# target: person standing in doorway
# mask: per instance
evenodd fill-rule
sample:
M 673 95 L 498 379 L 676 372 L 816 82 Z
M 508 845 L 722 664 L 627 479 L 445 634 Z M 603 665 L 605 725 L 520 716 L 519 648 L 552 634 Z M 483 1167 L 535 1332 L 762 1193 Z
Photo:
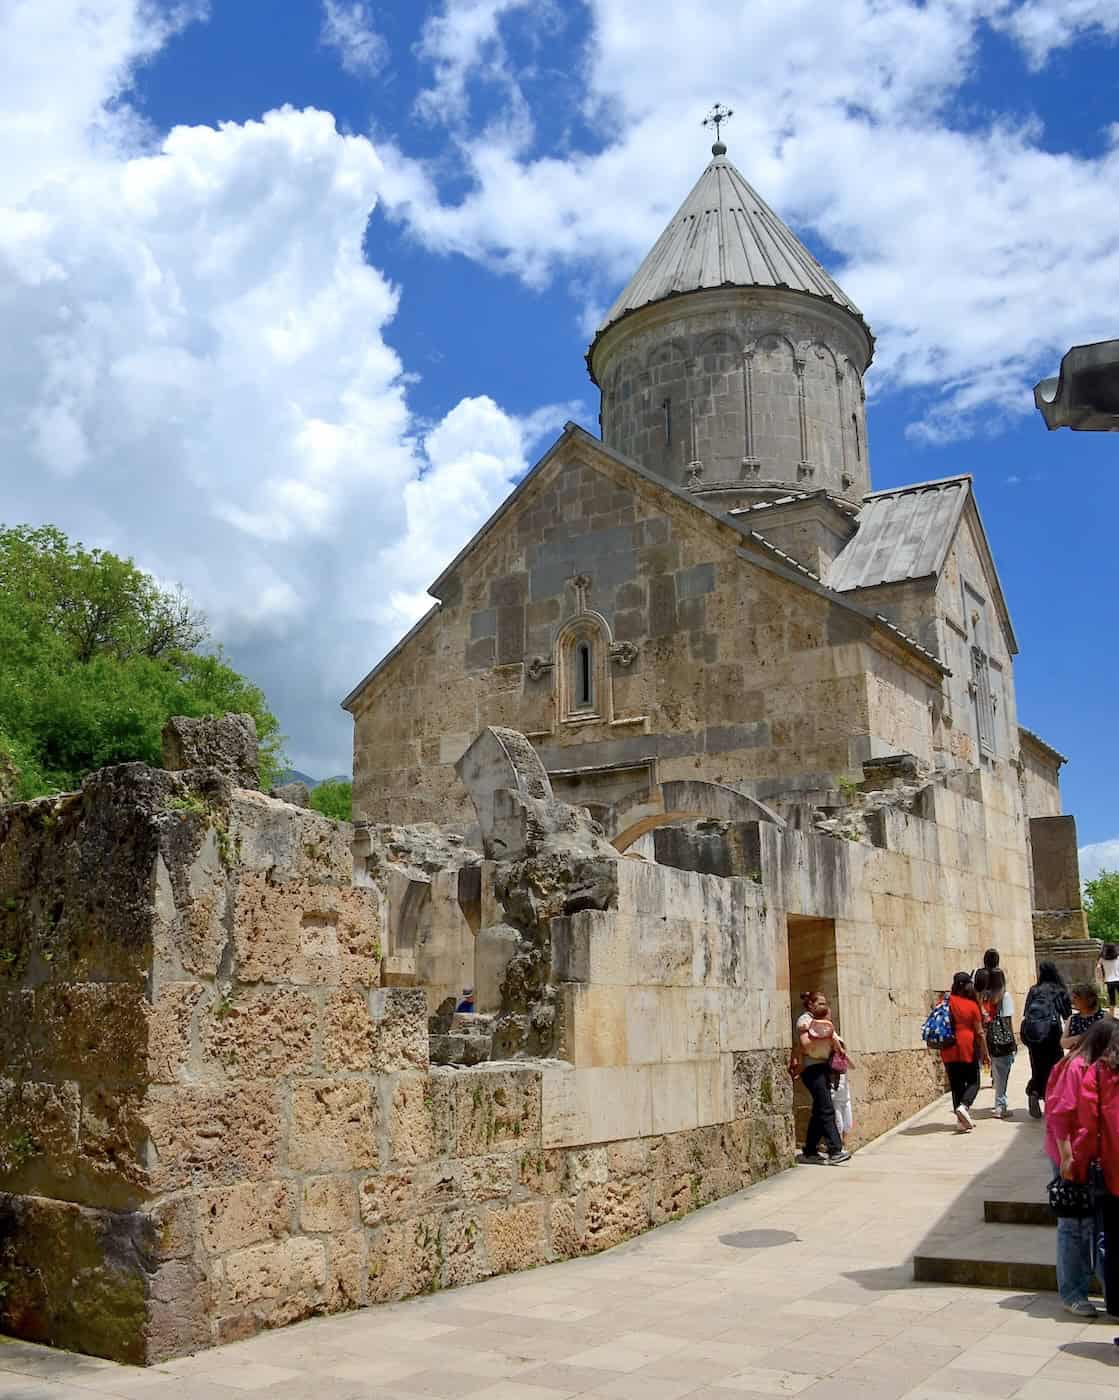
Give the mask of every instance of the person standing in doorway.
M 987 970 L 986 987 L 980 999 L 987 1048 L 990 1059 L 995 1102 L 994 1107 L 995 1116 L 1002 1119 L 1012 1118 L 1007 1092 L 1008 1081 L 1016 1056 L 1017 1047 L 1013 1030 L 1014 1003 L 1006 983 L 1005 975 L 999 967 Z
M 1109 1008 L 1113 1016 L 1119 1000 L 1119 948 L 1113 943 L 1107 943 L 1103 946 L 1097 965 L 1097 975 L 1107 988 Z
M 801 1161 L 807 1164 L 838 1164 L 848 1161 L 851 1155 L 844 1147 L 838 1129 L 831 1091 L 831 1072 L 830 1059 L 834 1050 L 843 1048 L 843 1042 L 835 1031 L 826 997 L 819 991 L 802 994 L 801 999 L 804 1010 L 796 1022 L 797 1052 L 793 1060 L 802 1081 L 811 1098 L 812 1104 Z M 820 1153 L 821 1140 L 825 1145 L 827 1156 Z
M 952 1097 L 952 1104 L 960 1131 L 969 1132 L 976 1126 L 970 1112 L 979 1088 L 980 1063 L 990 1064 L 983 1030 L 982 1015 L 971 974 L 962 970 L 954 975 L 949 997 L 949 1008 L 955 1039 L 954 1044 L 941 1049 L 940 1054 L 947 1071 Z
M 1030 1058 L 1031 1076 L 1026 1088 L 1029 1114 L 1036 1119 L 1042 1117 L 1041 1102 L 1044 1098 L 1050 1073 L 1062 1055 L 1061 1039 L 1064 1032 L 1064 1021 L 1071 1015 L 1072 1007 L 1066 986 L 1055 964 L 1049 960 L 1039 964 L 1037 981 L 1027 994 L 1020 1031 L 1021 1040 L 1026 1045 Z

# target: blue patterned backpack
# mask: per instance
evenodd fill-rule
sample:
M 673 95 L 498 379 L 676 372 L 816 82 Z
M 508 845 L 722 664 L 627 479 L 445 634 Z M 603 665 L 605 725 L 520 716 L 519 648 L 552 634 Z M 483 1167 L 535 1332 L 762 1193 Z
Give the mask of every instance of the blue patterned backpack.
M 929 1048 L 937 1050 L 953 1047 L 956 1042 L 947 996 L 935 1005 L 924 1023 L 922 1029 L 922 1039 Z

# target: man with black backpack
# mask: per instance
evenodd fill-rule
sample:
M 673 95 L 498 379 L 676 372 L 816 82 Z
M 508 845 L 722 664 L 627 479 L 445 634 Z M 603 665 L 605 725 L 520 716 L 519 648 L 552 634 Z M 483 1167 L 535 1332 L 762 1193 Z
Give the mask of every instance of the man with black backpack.
M 1030 1060 L 1031 1076 L 1026 1088 L 1029 1114 L 1036 1119 L 1042 1116 L 1041 1102 L 1044 1098 L 1049 1077 L 1054 1067 L 1062 1057 L 1061 1039 L 1064 1031 L 1064 1022 L 1071 1014 L 1072 1008 L 1067 988 L 1055 964 L 1048 960 L 1039 964 L 1037 981 L 1027 994 L 1020 1031 L 1021 1042 L 1027 1047 Z

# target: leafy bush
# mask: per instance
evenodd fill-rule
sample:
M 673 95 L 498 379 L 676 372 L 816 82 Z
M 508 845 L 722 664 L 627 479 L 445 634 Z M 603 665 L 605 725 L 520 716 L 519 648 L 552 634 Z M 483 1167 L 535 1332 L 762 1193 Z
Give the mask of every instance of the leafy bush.
M 101 550 L 87 551 L 53 527 L 0 528 L 0 749 L 20 771 L 17 797 L 25 798 L 77 787 L 86 773 L 107 764 L 139 760 L 158 765 L 162 725 L 173 713 L 197 717 L 243 711 L 254 715 L 261 744 L 261 782 L 267 788 L 283 765 L 277 721 L 260 690 L 228 665 L 220 649 L 198 650 L 209 640 L 205 620 L 180 590 L 165 590 L 131 561 Z

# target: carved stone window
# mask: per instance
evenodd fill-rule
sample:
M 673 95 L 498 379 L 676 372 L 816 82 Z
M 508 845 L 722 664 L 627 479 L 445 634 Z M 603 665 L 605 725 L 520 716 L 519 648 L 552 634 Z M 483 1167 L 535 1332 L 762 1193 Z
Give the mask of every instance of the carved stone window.
M 610 718 L 611 705 L 609 675 L 610 632 L 605 620 L 595 613 L 587 612 L 571 620 L 562 630 L 557 640 L 556 662 L 557 678 L 557 702 L 561 721 L 574 721 Z

